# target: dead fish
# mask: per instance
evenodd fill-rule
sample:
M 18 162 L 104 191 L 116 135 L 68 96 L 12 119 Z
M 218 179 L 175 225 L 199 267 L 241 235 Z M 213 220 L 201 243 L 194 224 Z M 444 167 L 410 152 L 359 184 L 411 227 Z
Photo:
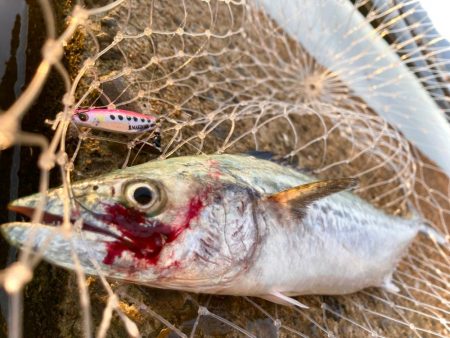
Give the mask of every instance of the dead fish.
M 157 125 L 155 116 L 147 115 L 131 111 L 116 109 L 92 108 L 94 109 L 89 109 L 77 110 L 72 116 L 72 121 L 78 126 L 112 132 L 130 134 L 137 134 L 146 132 L 150 132 L 156 129 Z
M 381 287 L 392 292 L 398 291 L 391 278 L 397 264 L 419 232 L 424 232 L 443 244 L 447 241 L 442 236 L 419 220 L 410 220 L 388 215 L 346 190 L 355 185 L 355 180 L 350 178 L 317 181 L 292 168 L 246 155 L 211 155 L 172 158 L 123 169 L 100 177 L 73 184 L 71 188 L 72 221 L 82 219 L 82 228 L 68 237 L 56 230 L 61 228 L 43 224 L 32 226 L 28 223 L 12 223 L 2 226 L 3 235 L 14 245 L 23 245 L 31 235 L 33 247 L 40 249 L 48 236 L 54 236 L 44 249 L 44 259 L 66 268 L 75 269 L 70 252 L 74 248 L 86 273 L 94 275 L 98 274 L 94 260 L 107 277 L 155 287 L 216 294 L 257 296 L 282 304 L 305 306 L 289 296 L 314 294 L 335 295 L 352 293 L 368 287 Z M 63 211 L 61 187 L 50 191 L 43 221 L 48 224 L 61 222 Z M 13 201 L 9 209 L 28 216 L 32 214 L 39 198 L 38 194 Z

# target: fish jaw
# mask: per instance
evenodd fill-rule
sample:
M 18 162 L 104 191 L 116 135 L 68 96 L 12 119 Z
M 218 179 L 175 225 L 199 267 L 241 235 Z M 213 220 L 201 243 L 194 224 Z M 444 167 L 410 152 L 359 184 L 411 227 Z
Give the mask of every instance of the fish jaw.
M 94 262 L 101 262 L 101 258 L 108 242 L 110 239 L 104 235 L 87 232 L 83 234 L 64 231 L 62 227 L 51 226 L 37 223 L 14 222 L 6 224 L 1 227 L 1 231 L 4 236 L 12 245 L 24 248 L 28 247 L 36 251 L 40 250 L 47 261 L 67 269 L 76 270 L 76 264 L 73 258 L 75 254 L 85 273 L 95 275 L 99 273 Z M 100 263 L 100 269 L 102 264 Z
M 135 256 L 129 251 L 124 251 L 120 258 L 111 263 L 105 261 L 105 257 L 109 251 L 111 246 L 116 245 L 117 241 L 109 235 L 91 231 L 67 231 L 63 227 L 47 225 L 39 223 L 14 222 L 5 224 L 0 228 L 3 235 L 12 245 L 25 249 L 30 249 L 42 255 L 46 261 L 69 270 L 75 270 L 80 267 L 88 275 L 103 275 L 109 278 L 128 281 L 135 283 L 152 285 L 157 287 L 163 270 L 145 264 L 136 264 Z
M 33 223 L 17 222 L 5 224 L 0 228 L 5 238 L 13 245 L 23 248 L 27 246 L 35 251 L 40 251 L 47 261 L 68 269 L 75 269 L 73 258 L 75 254 L 85 272 L 89 274 L 98 275 L 100 269 L 104 275 L 112 278 L 129 280 L 138 282 L 145 274 L 145 281 L 152 283 L 161 273 L 157 263 L 159 252 L 163 246 L 159 246 L 158 238 L 171 230 L 163 229 L 152 237 L 138 231 L 124 235 L 123 230 L 135 226 L 136 218 L 144 219 L 145 215 L 134 210 L 125 207 L 116 200 L 112 199 L 105 203 L 100 203 L 104 195 L 93 196 L 87 193 L 87 188 L 92 186 L 92 181 L 88 184 L 77 184 L 73 186 L 72 191 L 81 205 L 72 205 L 70 219 L 73 224 L 69 228 L 62 226 L 64 210 L 61 198 L 63 192 L 61 187 L 48 192 L 42 218 L 40 223 Z M 36 194 L 13 201 L 8 208 L 31 219 L 42 195 Z M 111 212 L 119 213 L 115 216 L 127 218 L 128 226 L 120 227 L 114 223 L 114 216 Z M 111 186 L 107 184 L 108 188 L 101 186 L 96 190 L 104 189 L 110 191 Z M 128 215 L 123 213 L 127 210 L 132 210 Z M 158 252 L 154 252 L 155 242 Z M 81 206 L 92 211 L 87 212 Z

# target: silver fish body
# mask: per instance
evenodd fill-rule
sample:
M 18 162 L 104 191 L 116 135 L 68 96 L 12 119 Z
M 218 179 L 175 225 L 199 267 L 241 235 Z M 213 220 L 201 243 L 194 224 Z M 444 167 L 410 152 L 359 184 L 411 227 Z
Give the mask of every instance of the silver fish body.
M 383 287 L 390 291 L 397 289 L 390 279 L 395 267 L 419 231 L 426 229 L 420 222 L 387 215 L 350 192 L 344 191 L 326 194 L 327 185 L 308 185 L 313 179 L 292 168 L 245 155 L 211 155 L 172 158 L 123 169 L 98 178 L 77 183 L 72 186 L 72 220 L 82 219 L 82 228 L 68 237 L 58 231 L 59 227 L 44 225 L 31 226 L 27 223 L 13 223 L 2 226 L 3 233 L 13 244 L 23 245 L 31 235 L 34 247 L 42 247 L 47 236 L 53 236 L 44 249 L 44 258 L 58 265 L 73 269 L 72 250 L 76 251 L 86 272 L 90 274 L 98 274 L 98 267 L 108 277 L 156 287 L 210 293 L 258 296 L 286 304 L 287 296 L 314 294 L 345 294 L 355 292 L 367 287 Z M 49 191 L 44 222 L 58 219 L 62 214 L 62 188 Z M 11 209 L 30 215 L 39 196 L 33 195 L 13 202 Z M 310 199 L 317 187 L 325 191 L 324 197 Z M 437 234 L 431 228 L 428 233 Z M 300 186 L 299 190 L 288 190 Z

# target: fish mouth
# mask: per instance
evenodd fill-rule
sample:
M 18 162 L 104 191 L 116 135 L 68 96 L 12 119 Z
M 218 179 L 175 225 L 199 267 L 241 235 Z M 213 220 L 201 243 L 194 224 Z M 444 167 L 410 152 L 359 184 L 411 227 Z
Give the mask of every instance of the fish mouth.
M 74 230 L 71 234 L 75 241 L 82 245 L 93 247 L 97 254 L 96 259 L 108 267 L 126 264 L 128 271 L 133 270 L 131 266 L 138 262 L 154 266 L 158 264 L 160 254 L 167 243 L 173 241 L 177 235 L 170 228 L 156 221 L 147 220 L 144 214 L 117 203 L 108 204 L 100 202 L 106 213 L 100 213 L 92 211 L 83 211 L 86 207 L 72 209 L 70 219 L 73 224 L 82 216 L 81 231 Z M 12 245 L 21 246 L 28 242 L 25 233 L 29 233 L 42 238 L 46 236 L 53 236 L 58 233 L 58 226 L 63 223 L 62 210 L 62 204 L 54 198 L 50 198 L 49 207 L 44 208 L 41 219 L 39 224 L 14 222 L 6 224 L 1 227 L 1 231 Z M 7 208 L 12 211 L 31 219 L 36 209 L 38 199 L 35 194 L 12 202 Z M 69 239 L 59 236 L 59 243 L 53 246 L 71 245 Z M 48 258 L 57 264 L 62 265 L 57 257 Z M 126 260 L 121 263 L 122 258 Z
M 91 223 L 83 222 L 81 227 L 81 231 L 73 230 L 68 233 L 61 225 L 63 224 L 62 209 L 59 204 L 55 209 L 55 204 L 53 199 L 52 208 L 43 210 L 42 217 L 38 223 L 20 221 L 3 224 L 0 228 L 1 233 L 8 241 L 11 245 L 41 254 L 44 259 L 49 262 L 68 269 L 73 270 L 80 266 L 82 267 L 85 273 L 92 275 L 98 275 L 98 267 L 105 269 L 110 266 L 102 265 L 109 243 L 119 242 L 118 236 L 107 229 L 101 229 L 102 224 L 96 225 Z M 36 208 L 38 199 L 35 194 L 12 202 L 7 208 L 27 218 L 32 218 Z M 123 239 L 119 239 L 124 246 L 127 245 Z M 74 254 L 78 258 L 74 261 Z
M 91 224 L 83 220 L 81 230 L 85 231 L 99 234 L 127 243 L 125 239 L 110 231 Z M 31 220 L 36 208 L 26 206 L 10 204 L 8 206 L 8 210 L 15 212 Z M 50 213 L 44 210 L 42 217 L 42 223 L 46 225 L 57 226 L 61 225 L 63 222 L 63 218 L 62 216 Z M 75 218 L 71 218 L 71 222 L 75 222 L 77 220 Z
M 127 237 L 116 234 L 107 228 L 103 228 L 94 225 L 83 220 L 81 227 L 82 232 L 87 233 L 103 235 L 101 239 L 96 237 L 97 241 L 103 241 L 106 245 L 107 252 L 102 262 L 111 265 L 114 261 L 114 257 L 111 257 L 110 250 L 118 247 L 124 250 L 128 250 L 137 254 L 139 254 L 139 250 L 133 240 Z M 49 227 L 48 226 L 55 228 L 63 224 L 63 218 L 61 215 L 53 214 L 43 209 L 42 221 L 43 226 Z M 8 205 L 8 209 L 28 218 L 31 219 L 36 209 L 33 207 L 11 204 Z M 74 223 L 77 219 L 71 216 L 71 222 Z M 104 216 L 100 214 L 95 214 L 96 218 Z

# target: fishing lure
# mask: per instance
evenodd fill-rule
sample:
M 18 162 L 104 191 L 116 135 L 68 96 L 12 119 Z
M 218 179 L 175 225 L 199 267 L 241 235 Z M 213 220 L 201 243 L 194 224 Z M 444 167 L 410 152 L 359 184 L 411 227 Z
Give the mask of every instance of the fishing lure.
M 353 293 L 367 287 L 381 287 L 391 292 L 397 292 L 392 276 L 397 264 L 419 232 L 423 232 L 442 244 L 449 245 L 444 237 L 418 219 L 406 219 L 388 215 L 346 190 L 355 186 L 355 179 L 346 178 L 317 181 L 295 169 L 246 155 L 203 155 L 175 158 L 151 162 L 73 184 L 72 191 L 75 207 L 72 211 L 72 220 L 82 219 L 82 230 L 69 237 L 56 231 L 54 226 L 23 223 L 10 223 L 1 227 L 4 236 L 15 245 L 27 243 L 29 236 L 34 236 L 34 247 L 45 246 L 43 254 L 46 260 L 73 270 L 72 249 L 76 250 L 85 272 L 94 275 L 98 273 L 92 259 L 97 261 L 103 274 L 109 277 L 155 287 L 218 294 L 257 296 L 277 303 L 306 307 L 290 296 L 312 294 L 333 295 Z M 48 224 L 61 221 L 63 213 L 62 187 L 49 191 L 43 221 Z M 14 201 L 10 206 L 11 210 L 30 216 L 40 200 L 37 194 Z M 52 235 L 50 242 L 45 239 Z
M 139 134 L 156 130 L 157 124 L 156 117 L 126 110 L 114 109 L 93 108 L 95 109 L 80 110 L 76 110 L 72 117 L 72 121 L 78 126 L 112 132 L 131 134 Z

